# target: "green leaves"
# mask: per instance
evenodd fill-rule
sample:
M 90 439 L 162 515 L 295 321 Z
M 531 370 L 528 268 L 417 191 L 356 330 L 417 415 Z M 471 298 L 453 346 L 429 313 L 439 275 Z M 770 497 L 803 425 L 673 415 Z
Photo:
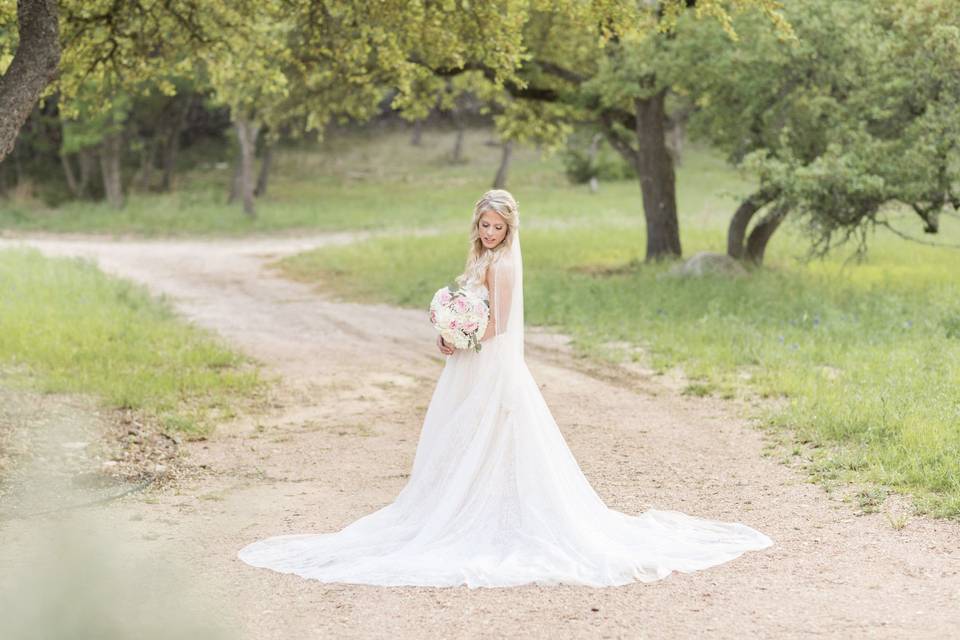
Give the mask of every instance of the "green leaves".
M 597 119 L 597 108 L 628 108 L 632 99 L 658 90 L 659 75 L 670 57 L 664 34 L 685 28 L 680 19 L 688 14 L 684 0 L 639 3 L 634 0 L 493 0 L 481 3 L 453 0 L 434 2 L 399 0 L 174 0 L 130 3 L 107 0 L 61 0 L 63 55 L 59 78 L 49 92 L 59 92 L 61 113 L 67 118 L 102 118 L 122 96 L 176 93 L 178 78 L 189 78 L 198 92 L 210 90 L 215 100 L 251 121 L 277 129 L 281 123 L 319 132 L 332 117 L 367 119 L 377 112 L 384 98 L 392 94 L 391 105 L 409 119 L 422 118 L 438 101 L 447 106 L 466 93 L 477 95 L 494 114 L 501 138 L 539 143 L 549 150 L 558 148 L 577 121 Z M 733 16 L 746 6 L 756 8 L 779 28 L 788 31 L 775 0 L 699 0 L 694 13 L 732 34 Z M 0 0 L 0 67 L 7 65 L 15 43 L 15 1 Z
M 787 46 L 768 30 L 762 15 L 746 15 L 734 24 L 743 37 L 738 45 L 728 42 L 715 25 L 703 24 L 674 40 L 678 62 L 671 70 L 699 108 L 692 117 L 690 132 L 725 149 L 733 160 L 759 173 L 761 185 L 778 191 L 783 202 L 804 220 L 817 254 L 830 249 L 836 239 L 859 238 L 863 243 L 866 229 L 884 222 L 887 209 L 901 203 L 924 211 L 937 212 L 956 194 L 960 180 L 960 155 L 956 141 L 960 138 L 960 69 L 956 34 L 960 26 L 960 7 L 952 3 L 814 0 L 792 4 L 786 12 L 797 38 Z

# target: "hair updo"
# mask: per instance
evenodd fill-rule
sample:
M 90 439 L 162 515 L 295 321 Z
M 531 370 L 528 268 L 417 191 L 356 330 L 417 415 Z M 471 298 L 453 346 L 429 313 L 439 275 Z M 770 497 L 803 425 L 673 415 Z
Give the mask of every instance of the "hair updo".
M 511 245 L 513 237 L 519 227 L 519 218 L 518 203 L 508 191 L 501 189 L 494 189 L 486 192 L 476 203 L 474 207 L 470 239 L 470 245 L 464 273 L 455 280 L 461 286 L 465 286 L 469 283 L 483 283 L 488 266 L 505 254 Z M 492 211 L 500 215 L 506 223 L 507 229 L 503 239 L 494 249 L 488 249 L 482 244 L 479 228 L 480 217 L 487 211 Z

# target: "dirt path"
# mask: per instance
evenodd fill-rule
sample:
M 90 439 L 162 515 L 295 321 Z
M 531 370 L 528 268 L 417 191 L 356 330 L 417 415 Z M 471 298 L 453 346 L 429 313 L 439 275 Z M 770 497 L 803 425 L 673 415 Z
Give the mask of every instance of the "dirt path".
M 326 584 L 248 567 L 235 558 L 236 550 L 253 539 L 283 533 L 334 531 L 392 500 L 407 479 L 427 402 L 443 363 L 422 312 L 334 302 L 263 269 L 264 259 L 326 243 L 352 241 L 345 234 L 293 239 L 130 242 L 32 237 L 27 242 L 49 254 L 94 256 L 104 270 L 146 283 L 155 292 L 168 294 L 185 317 L 216 331 L 281 377 L 269 415 L 224 424 L 209 441 L 185 444 L 187 462 L 195 472 L 176 487 L 141 494 L 94 509 L 98 518 L 123 532 L 123 553 L 158 559 L 178 568 L 197 602 L 208 602 L 206 612 L 245 638 L 413 637 L 579 637 L 630 638 L 741 637 L 946 638 L 960 631 L 960 525 L 913 517 L 898 531 L 883 513 L 863 515 L 764 453 L 764 438 L 743 419 L 749 408 L 735 402 L 685 397 L 658 378 L 615 370 L 592 374 L 548 337 L 531 336 L 527 361 L 585 474 L 610 506 L 632 514 L 652 506 L 749 524 L 772 536 L 776 546 L 694 575 L 675 574 L 662 582 L 605 589 L 530 586 L 510 589 L 387 588 Z M 12 522 L 1 531 L 2 561 L 14 556 L 27 524 Z

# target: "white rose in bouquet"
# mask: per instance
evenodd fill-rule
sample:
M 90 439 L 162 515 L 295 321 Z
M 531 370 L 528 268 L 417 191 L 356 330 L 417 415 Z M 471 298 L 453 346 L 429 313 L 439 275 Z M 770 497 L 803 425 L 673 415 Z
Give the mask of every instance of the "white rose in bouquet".
M 486 328 L 489 316 L 489 306 L 487 301 L 481 297 L 460 288 L 447 286 L 437 291 L 430 304 L 430 321 L 446 342 L 460 349 L 472 347 L 477 351 L 481 350 L 480 339 Z

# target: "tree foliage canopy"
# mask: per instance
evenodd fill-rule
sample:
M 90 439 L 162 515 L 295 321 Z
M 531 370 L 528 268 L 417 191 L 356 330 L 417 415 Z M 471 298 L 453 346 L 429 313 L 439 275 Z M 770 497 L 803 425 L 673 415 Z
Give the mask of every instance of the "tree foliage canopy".
M 683 88 L 697 104 L 690 131 L 727 150 L 732 160 L 757 171 L 767 202 L 792 210 L 806 222 L 816 254 L 826 252 L 837 242 L 856 237 L 863 244 L 867 230 L 878 224 L 888 224 L 886 213 L 893 207 L 909 206 L 922 220 L 925 232 L 937 232 L 937 216 L 944 207 L 960 208 L 960 4 L 932 0 L 843 2 L 812 0 L 791 5 L 785 12 L 799 39 L 791 46 L 783 46 L 772 37 L 757 16 L 745 16 L 734 25 L 750 46 L 734 46 L 709 24 L 691 25 L 685 40 L 676 42 L 677 75 Z

